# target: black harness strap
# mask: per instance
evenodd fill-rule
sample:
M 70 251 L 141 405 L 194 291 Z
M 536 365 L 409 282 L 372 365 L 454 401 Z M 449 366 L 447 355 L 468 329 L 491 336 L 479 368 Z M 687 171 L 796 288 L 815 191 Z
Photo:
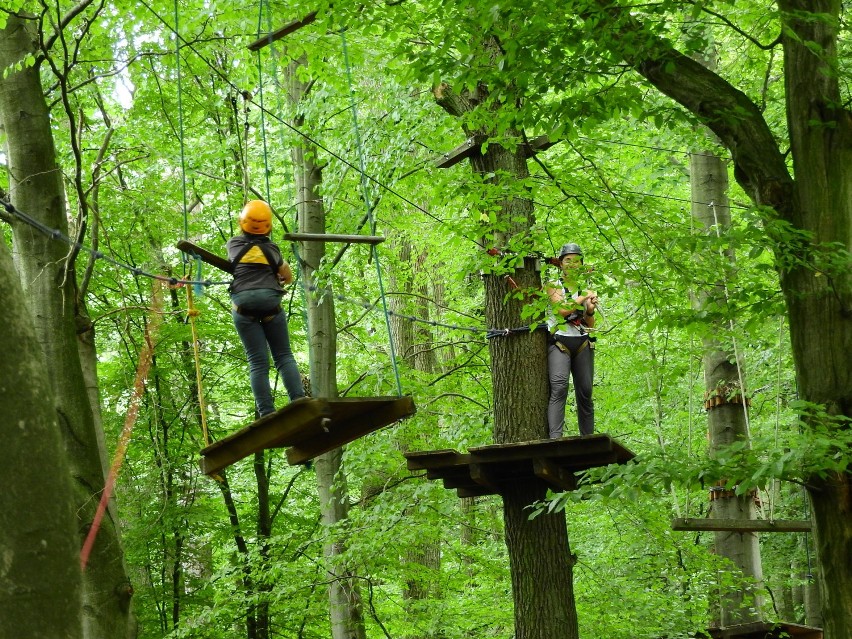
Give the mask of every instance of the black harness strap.
M 276 316 L 282 312 L 281 306 L 267 310 L 257 311 L 251 311 L 243 309 L 241 307 L 234 305 L 234 311 L 241 315 L 251 318 L 260 323 L 266 323 L 272 320 Z
M 267 260 L 269 266 L 276 277 L 278 273 L 275 256 L 268 245 L 269 240 L 265 236 L 258 239 L 252 238 L 248 238 L 247 244 L 241 248 L 234 258 L 231 263 L 235 269 L 245 255 L 255 246 L 259 247 L 261 251 Z

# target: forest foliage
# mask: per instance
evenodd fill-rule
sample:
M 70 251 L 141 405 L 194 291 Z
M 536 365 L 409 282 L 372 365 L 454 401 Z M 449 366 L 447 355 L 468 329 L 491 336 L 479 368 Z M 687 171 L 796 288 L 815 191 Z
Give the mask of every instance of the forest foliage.
M 212 283 L 196 293 L 203 387 L 210 435 L 216 440 L 251 422 L 253 407 L 242 348 L 232 327 L 224 274 L 189 260 L 173 246 L 184 237 L 220 255 L 245 199 L 267 198 L 279 216 L 273 239 L 297 227 L 290 148 L 302 138 L 317 143 L 330 233 L 372 233 L 365 220 L 365 187 L 379 233 L 387 238 L 378 252 L 385 290 L 379 285 L 373 255 L 362 245 L 331 249 L 314 285 L 332 287 L 337 297 L 338 387 L 345 396 L 395 395 L 396 389 L 382 294 L 394 312 L 394 327 L 411 338 L 396 354 L 403 392 L 416 398 L 417 416 L 346 446 L 344 465 L 352 507 L 349 519 L 330 530 L 321 527 L 313 469 L 289 466 L 279 450 L 256 461 L 271 483 L 273 534 L 268 540 L 258 534 L 256 467 L 249 458 L 226 471 L 233 507 L 229 514 L 221 486 L 198 470 L 198 452 L 205 444 L 200 425 L 185 287 L 170 288 L 139 419 L 121 471 L 117 499 L 141 637 L 241 637 L 246 609 L 263 598 L 271 607 L 275 636 L 327 637 L 323 544 L 328 536 L 346 541 L 346 558 L 360 582 L 370 637 L 510 637 L 512 630 L 511 596 L 499 497 L 460 501 L 453 492 L 408 471 L 401 451 L 472 447 L 491 443 L 490 414 L 493 400 L 486 337 L 485 327 L 480 274 L 534 251 L 547 259 L 566 241 L 578 241 L 586 253 L 587 284 L 601 295 L 595 390 L 597 426 L 636 453 L 636 463 L 591 473 L 581 489 L 539 505 L 530 516 L 565 508 L 576 563 L 575 589 L 582 636 L 613 639 L 686 635 L 710 625 L 719 590 L 739 587 L 722 560 L 712 554 L 712 535 L 671 531 L 670 518 L 705 515 L 708 488 L 720 480 L 743 492 L 756 487 L 764 517 L 806 519 L 803 477 L 847 468 L 850 441 L 827 429 L 824 437 L 802 436 L 802 413 L 821 409 L 798 401 L 782 294 L 770 252 L 789 228 L 767 230 L 765 219 L 732 178 L 732 229 L 723 235 L 700 233 L 691 217 L 687 154 L 722 150 L 687 113 L 653 90 L 619 60 L 594 54 L 594 25 L 559 20 L 559 49 L 514 37 L 513 21 L 538 20 L 541 33 L 554 34 L 548 2 L 475 13 L 451 3 L 401 2 L 398 11 L 350 3 L 321 8 L 318 22 L 252 54 L 247 44 L 318 7 L 305 3 L 88 3 L 58 29 L 57 15 L 68 16 L 73 3 L 13 2 L 40 15 L 50 60 L 41 66 L 74 232 L 86 226 L 85 247 L 79 256 L 89 312 L 96 326 L 101 401 L 109 451 L 114 450 L 123 424 L 150 310 L 151 282 L 132 269 Z M 510 187 L 535 201 L 536 225 L 517 245 L 503 246 L 504 262 L 487 253 L 498 195 L 463 162 L 444 170 L 434 162 L 466 140 L 460 126 L 434 102 L 443 82 L 455 89 L 488 85 L 490 100 L 512 95 L 516 105 L 493 122 L 495 136 L 512 127 L 560 141 L 529 161 L 531 177 Z M 665 36 L 699 52 L 714 34 L 719 74 L 732 79 L 757 103 L 779 140 L 785 127 L 780 60 L 768 44 L 778 32 L 776 18 L 759 3 L 663 3 L 644 5 Z M 720 337 L 741 355 L 749 400 L 752 443 L 708 459 L 700 342 L 722 319 L 727 328 Z M 770 618 L 804 619 L 800 594 L 813 563 L 807 535 L 767 535 L 761 540 Z M 286 293 L 291 337 L 303 375 L 308 375 L 304 291 L 299 282 Z M 283 88 L 283 67 L 304 53 L 312 88 L 299 114 L 289 111 Z M 726 305 L 695 311 L 690 296 L 725 273 Z M 469 33 L 496 31 L 504 47 L 502 60 L 485 64 Z M 439 564 L 410 561 L 412 547 L 439 547 Z M 531 71 L 508 87 L 503 68 L 522 64 Z M 413 362 L 427 351 L 437 359 L 435 372 L 418 371 Z M 474 111 L 462 125 L 475 128 L 494 111 Z M 290 264 L 299 264 L 292 246 L 282 242 Z M 247 566 L 257 587 L 246 588 Z M 544 279 L 558 275 L 545 263 Z M 276 383 L 279 406 L 287 399 Z

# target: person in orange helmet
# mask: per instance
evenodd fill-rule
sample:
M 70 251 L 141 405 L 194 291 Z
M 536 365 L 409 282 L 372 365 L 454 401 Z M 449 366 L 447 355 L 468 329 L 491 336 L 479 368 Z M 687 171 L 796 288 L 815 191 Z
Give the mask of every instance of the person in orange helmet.
M 255 402 L 257 414 L 261 417 L 275 411 L 269 378 L 269 352 L 282 379 L 291 402 L 306 396 L 303 384 L 290 344 L 287 316 L 281 306 L 283 286 L 293 282 L 293 273 L 277 245 L 269 239 L 272 223 L 272 212 L 270 206 L 262 200 L 253 200 L 246 203 L 239 216 L 239 225 L 243 233 L 228 240 L 226 244 L 228 258 L 232 265 L 234 278 L 229 290 L 233 306 L 232 317 L 245 351 L 249 366 L 250 384 Z

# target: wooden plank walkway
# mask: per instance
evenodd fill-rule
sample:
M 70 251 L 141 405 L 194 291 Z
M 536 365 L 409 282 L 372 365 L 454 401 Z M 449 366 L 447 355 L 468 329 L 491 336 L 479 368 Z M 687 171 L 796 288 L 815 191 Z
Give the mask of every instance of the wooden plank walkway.
M 779 639 L 783 638 L 800 639 L 823 639 L 823 631 L 819 628 L 784 622 L 771 623 L 765 622 L 755 622 L 746 624 L 735 625 L 721 628 L 711 628 L 707 631 L 712 639 Z
M 405 453 L 408 470 L 425 470 L 427 479 L 442 480 L 446 489 L 455 489 L 460 498 L 501 493 L 503 486 L 521 481 L 541 480 L 554 489 L 560 491 L 577 489 L 577 473 L 593 467 L 626 462 L 635 457 L 633 453 L 606 434 L 596 434 L 585 437 L 571 437 L 475 447 L 463 454 L 451 449 Z
M 709 531 L 732 532 L 810 532 L 812 528 L 811 522 L 807 520 L 751 520 L 698 518 L 674 518 L 672 522 L 672 529 L 676 531 Z
M 304 463 L 323 453 L 330 451 L 374 431 L 414 414 L 416 410 L 413 400 L 410 396 L 398 397 L 340 398 L 333 399 L 317 398 L 304 398 L 291 403 L 285 407 L 208 446 L 201 451 L 200 465 L 203 473 L 215 477 L 219 471 L 251 454 L 270 448 L 286 448 L 287 461 L 292 465 Z

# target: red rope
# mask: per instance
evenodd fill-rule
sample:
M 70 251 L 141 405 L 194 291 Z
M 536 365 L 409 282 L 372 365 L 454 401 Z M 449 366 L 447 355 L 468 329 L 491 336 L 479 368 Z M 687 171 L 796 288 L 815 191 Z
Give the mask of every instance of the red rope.
M 145 328 L 144 343 L 140 353 L 130 405 L 113 459 L 96 512 L 80 553 L 81 570 L 85 569 L 106 509 L 113 492 L 118 473 L 122 464 L 138 414 L 146 380 L 153 360 L 154 349 L 152 337 L 159 326 L 162 306 L 162 283 L 155 280 L 152 295 L 152 310 Z

